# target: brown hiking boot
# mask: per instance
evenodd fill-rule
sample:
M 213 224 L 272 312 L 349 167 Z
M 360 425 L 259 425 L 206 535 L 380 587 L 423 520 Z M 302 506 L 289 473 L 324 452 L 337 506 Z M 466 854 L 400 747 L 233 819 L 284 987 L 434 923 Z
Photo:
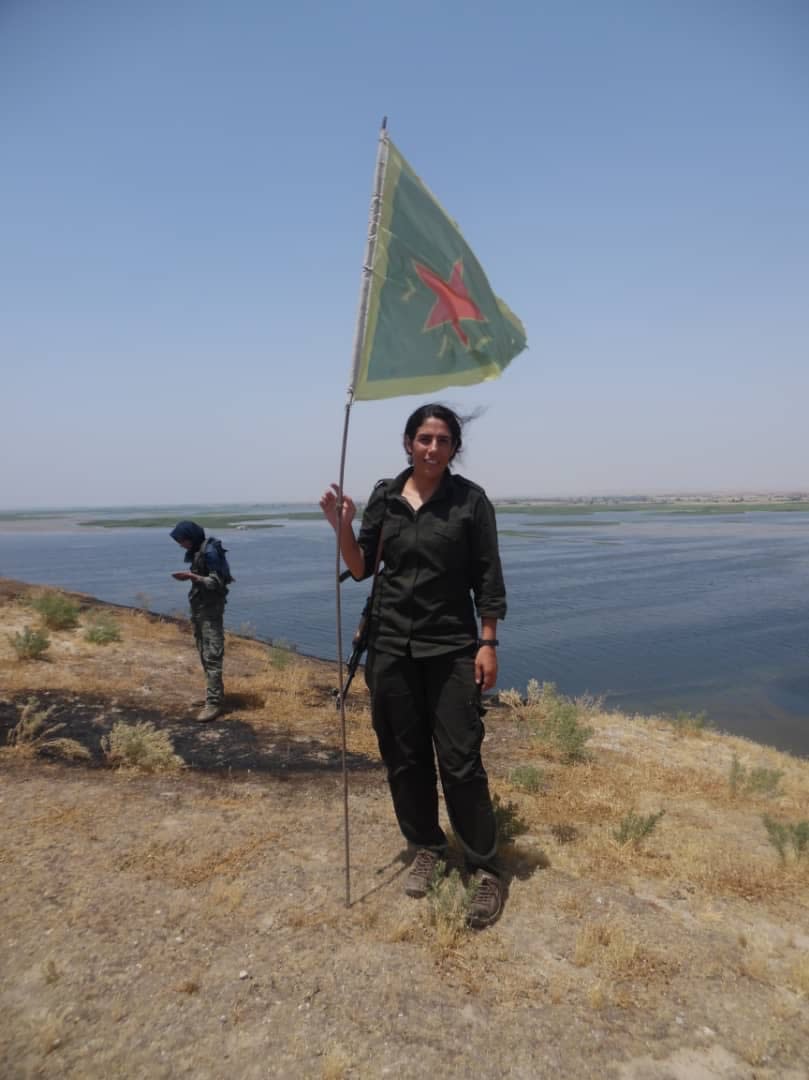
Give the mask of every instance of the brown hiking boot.
M 222 705 L 212 704 L 207 704 L 203 710 L 196 715 L 196 720 L 200 722 L 208 722 L 216 719 L 221 716 L 224 710 Z
M 467 922 L 470 927 L 478 929 L 488 926 L 495 922 L 501 913 L 503 905 L 503 887 L 499 878 L 495 874 L 479 869 L 474 874 L 473 883 L 477 886 L 471 900 L 467 916 Z
M 404 888 L 407 895 L 416 898 L 423 898 L 427 892 L 439 861 L 438 855 L 429 849 L 420 848 L 417 851 L 406 879 Z

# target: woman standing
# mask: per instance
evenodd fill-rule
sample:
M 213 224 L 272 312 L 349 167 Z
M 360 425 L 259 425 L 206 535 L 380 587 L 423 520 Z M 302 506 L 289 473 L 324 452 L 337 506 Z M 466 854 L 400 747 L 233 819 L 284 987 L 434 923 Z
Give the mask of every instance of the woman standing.
M 364 513 L 358 540 L 354 533 L 355 504 L 344 492 L 339 536 L 342 557 L 355 580 L 373 575 L 380 545 L 383 568 L 377 581 L 371 617 L 366 679 L 370 691 L 373 723 L 385 764 L 399 827 L 416 852 L 404 887 L 409 896 L 424 897 L 439 860 L 446 855 L 447 839 L 439 824 L 434 747 L 449 817 L 476 884 L 468 922 L 480 928 L 496 920 L 502 908 L 503 891 L 496 864 L 496 823 L 480 751 L 484 734 L 479 693 L 495 685 L 497 673 L 497 621 L 507 614 L 494 511 L 483 489 L 450 471 L 450 464 L 462 448 L 462 420 L 451 410 L 435 403 L 418 408 L 407 420 L 403 442 L 411 466 L 391 480 L 376 484 Z M 333 528 L 338 529 L 337 485 L 332 485 L 319 502 Z

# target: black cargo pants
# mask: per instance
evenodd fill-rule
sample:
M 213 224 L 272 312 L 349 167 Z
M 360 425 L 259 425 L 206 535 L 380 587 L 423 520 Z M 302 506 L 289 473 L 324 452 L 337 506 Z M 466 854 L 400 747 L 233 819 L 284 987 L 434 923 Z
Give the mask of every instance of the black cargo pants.
M 447 839 L 439 824 L 436 757 L 450 822 L 460 842 L 470 869 L 481 867 L 496 872 L 497 829 L 485 771 L 480 754 L 484 734 L 479 691 L 474 679 L 474 650 L 421 659 L 369 651 L 365 673 L 371 696 L 373 724 L 387 773 L 396 816 L 403 835 L 413 845 L 445 854 Z

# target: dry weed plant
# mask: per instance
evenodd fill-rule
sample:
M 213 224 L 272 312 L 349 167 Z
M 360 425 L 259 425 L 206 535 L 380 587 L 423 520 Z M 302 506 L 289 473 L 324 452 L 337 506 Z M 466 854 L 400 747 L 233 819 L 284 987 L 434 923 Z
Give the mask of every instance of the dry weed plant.
M 22 748 L 36 745 L 46 736 L 64 728 L 64 723 L 48 725 L 50 718 L 55 710 L 53 706 L 42 708 L 38 699 L 33 697 L 28 699 L 19 712 L 17 723 L 10 729 L 7 742 L 10 747 Z
M 120 769 L 129 769 L 151 773 L 174 771 L 184 768 L 182 759 L 174 753 L 172 741 L 167 732 L 159 730 L 150 722 L 142 721 L 131 724 L 119 720 L 113 726 L 109 734 L 102 737 L 102 748 L 108 763 Z
M 7 743 L 9 749 L 18 753 L 38 754 L 45 752 L 50 755 L 72 761 L 91 760 L 91 754 L 81 743 L 69 738 L 54 738 L 55 733 L 66 728 L 66 723 L 48 724 L 55 707 L 41 708 L 38 699 L 30 697 L 20 711 L 18 721 L 9 731 Z

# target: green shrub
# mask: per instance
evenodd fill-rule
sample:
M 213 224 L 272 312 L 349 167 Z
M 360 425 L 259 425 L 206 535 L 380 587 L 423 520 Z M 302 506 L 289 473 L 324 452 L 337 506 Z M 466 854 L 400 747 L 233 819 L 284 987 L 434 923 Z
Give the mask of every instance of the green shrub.
M 31 600 L 31 606 L 40 616 L 44 625 L 51 629 L 68 629 L 76 626 L 78 622 L 79 608 L 77 603 L 58 593 L 45 593 Z
M 585 699 L 579 704 L 560 694 L 553 683 L 539 683 L 535 678 L 528 681 L 526 697 L 522 698 L 517 690 L 511 689 L 500 693 L 499 700 L 513 711 L 517 719 L 529 722 L 536 739 L 540 742 L 547 753 L 567 763 L 583 760 L 587 757 L 585 746 L 594 733 L 593 728 L 580 722 L 580 712 L 587 712 L 591 707 L 591 699 Z
M 443 861 L 439 861 L 436 866 L 427 893 L 427 898 L 430 921 L 434 928 L 439 946 L 444 949 L 449 949 L 456 945 L 468 928 L 467 919 L 470 905 L 477 888 L 477 882 L 471 881 L 468 886 L 464 885 L 459 871 L 455 868 L 445 877 L 446 865 Z
M 544 779 L 544 775 L 542 770 L 530 765 L 522 765 L 514 768 L 510 775 L 511 783 L 516 787 L 528 793 L 535 793 L 541 790 Z
M 612 834 L 617 843 L 623 846 L 631 844 L 637 847 L 649 836 L 665 813 L 664 809 L 646 816 L 636 814 L 631 811 L 620 822 L 618 829 L 613 830 Z
M 708 730 L 712 729 L 712 725 L 707 716 L 707 712 L 690 713 L 686 711 L 679 711 L 670 718 L 670 722 L 678 735 L 687 736 L 698 736 Z
M 297 651 L 297 646 L 289 642 L 283 638 L 272 639 L 270 650 L 270 661 L 273 667 L 279 670 L 283 670 L 287 668 L 292 661 Z
M 767 831 L 769 841 L 775 848 L 782 862 L 786 861 L 788 851 L 790 847 L 796 860 L 802 858 L 809 850 L 809 820 L 792 823 L 780 823 L 766 815 L 762 815 L 762 821 Z
M 147 772 L 173 771 L 182 767 L 182 760 L 174 753 L 172 742 L 167 732 L 156 729 L 153 724 L 143 721 L 131 724 L 119 720 L 113 727 L 110 733 L 102 738 L 102 749 L 109 763 L 122 768 L 132 768 Z
M 521 817 L 519 808 L 514 802 L 502 803 L 499 795 L 495 794 L 492 798 L 492 803 L 495 816 L 499 843 L 504 846 L 513 843 L 516 837 L 529 831 L 529 827 L 525 820 Z
M 779 793 L 781 780 L 784 775 L 784 770 L 755 767 L 750 770 L 747 780 L 747 790 L 754 794 L 764 794 L 773 796 Z
M 749 770 L 741 763 L 735 753 L 730 766 L 728 781 L 731 794 L 735 797 L 741 795 L 761 795 L 774 796 L 779 793 L 781 780 L 784 775 L 784 770 L 755 767 Z
M 88 623 L 85 630 L 85 640 L 95 644 L 105 644 L 120 641 L 121 637 L 120 627 L 114 618 L 108 613 L 102 612 L 95 615 Z
M 50 638 L 45 630 L 32 629 L 26 625 L 23 631 L 7 636 L 19 660 L 39 659 L 45 655 L 50 645 Z
M 532 705 L 539 715 L 534 730 L 536 738 L 563 761 L 569 763 L 586 759 L 585 746 L 594 733 L 593 728 L 580 722 L 578 708 L 574 702 L 559 694 L 553 683 L 543 683 L 539 691 L 534 690 L 532 695 L 532 686 L 529 682 L 529 709 Z

